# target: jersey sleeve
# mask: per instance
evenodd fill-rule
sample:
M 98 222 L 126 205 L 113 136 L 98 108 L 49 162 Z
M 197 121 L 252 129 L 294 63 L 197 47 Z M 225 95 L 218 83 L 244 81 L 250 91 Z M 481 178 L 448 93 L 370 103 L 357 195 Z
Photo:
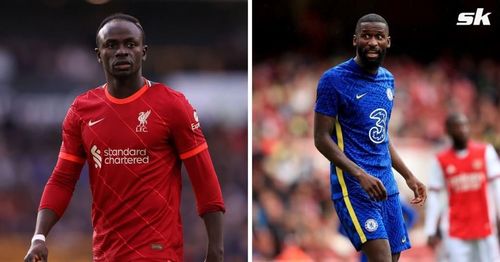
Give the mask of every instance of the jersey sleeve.
M 218 179 L 208 150 L 205 150 L 198 154 L 185 160 L 184 161 L 195 194 L 198 214 L 201 216 L 207 213 L 219 211 L 225 212 L 225 207 Z
M 500 178 L 500 160 L 494 148 L 491 144 L 488 144 L 485 151 L 485 157 L 487 168 L 487 176 L 490 181 L 494 179 Z
M 331 82 L 331 75 L 326 73 L 320 78 L 317 89 L 317 94 L 315 108 L 315 112 L 332 117 L 336 116 L 338 112 L 338 94 L 335 88 Z
M 496 216 L 498 220 L 500 217 L 500 178 L 500 164 L 500 160 L 494 148 L 491 144 L 488 144 L 485 151 L 485 159 L 487 167 L 487 175 L 489 183 L 490 194 L 494 202 L 496 212 Z
M 222 195 L 217 176 L 212 163 L 205 138 L 202 132 L 196 111 L 190 104 L 184 96 L 180 96 L 173 110 L 174 121 L 170 125 L 175 146 L 186 167 L 189 177 L 195 193 L 198 213 L 201 217 L 205 213 L 217 211 L 225 211 Z
M 432 236 L 436 234 L 438 230 L 438 226 L 439 220 L 444 209 L 443 193 L 445 195 L 444 187 L 445 189 L 445 184 L 442 170 L 438 160 L 434 159 L 431 165 L 431 170 L 429 178 L 428 186 L 429 190 L 428 194 L 428 198 L 426 202 L 426 213 L 424 230 L 427 236 Z
M 44 189 L 40 203 L 39 210 L 47 208 L 53 210 L 61 218 L 70 200 L 79 177 L 85 160 L 85 154 L 82 143 L 80 127 L 80 119 L 73 104 L 69 109 L 64 121 L 62 131 L 62 142 L 57 163 Z
M 204 136 L 202 132 L 199 120 L 195 109 L 190 104 L 184 96 L 180 96 L 176 101 L 172 108 L 172 121 L 170 124 L 170 131 L 172 135 L 173 142 L 181 159 L 183 160 L 193 156 L 207 149 L 208 147 Z
M 444 175 L 440 164 L 438 160 L 437 159 L 433 159 L 432 163 L 431 163 L 428 186 L 429 190 L 434 191 L 438 191 L 444 189 L 445 187 Z

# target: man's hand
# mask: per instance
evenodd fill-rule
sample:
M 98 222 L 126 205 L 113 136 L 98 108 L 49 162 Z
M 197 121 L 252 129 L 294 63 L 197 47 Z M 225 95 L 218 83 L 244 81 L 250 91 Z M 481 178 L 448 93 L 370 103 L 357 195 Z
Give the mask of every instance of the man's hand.
M 440 237 L 436 235 L 432 235 L 434 236 L 429 236 L 427 240 L 427 245 L 433 249 L 438 245 L 440 241 Z
M 384 200 L 387 199 L 387 192 L 382 182 L 377 178 L 365 173 L 361 173 L 363 174 L 357 176 L 357 178 L 362 188 L 367 192 L 370 197 L 378 201 Z
M 211 212 L 207 213 L 202 216 L 206 227 L 208 239 L 208 246 L 207 251 L 206 262 L 224 262 L 224 253 L 223 230 L 223 214 L 220 210 L 215 212 Z
M 416 205 L 423 206 L 427 197 L 427 191 L 425 185 L 418 180 L 415 176 L 411 176 L 406 182 L 408 186 L 414 193 L 414 199 L 411 200 L 410 203 Z
M 46 246 L 44 241 L 39 240 L 35 240 L 31 245 L 29 250 L 27 254 L 24 259 L 24 262 L 39 262 L 39 261 L 43 262 L 47 262 L 48 260 L 48 250 Z
M 209 243 L 206 259 L 205 261 L 208 262 L 220 262 L 224 261 L 223 253 L 224 254 L 223 248 L 219 247 L 214 247 Z

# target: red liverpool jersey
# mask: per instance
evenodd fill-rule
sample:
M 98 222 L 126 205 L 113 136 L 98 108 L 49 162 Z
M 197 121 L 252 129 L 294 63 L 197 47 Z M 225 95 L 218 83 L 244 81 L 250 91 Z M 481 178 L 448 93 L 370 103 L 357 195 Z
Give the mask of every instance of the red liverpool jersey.
M 487 175 L 485 155 L 486 145 L 477 143 L 469 143 L 467 149 L 468 153 L 466 157 L 458 157 L 453 149 L 446 150 L 438 155 L 438 160 L 445 178 L 448 195 L 449 209 L 449 236 L 456 237 L 462 239 L 475 239 L 487 237 L 492 233 L 492 228 L 489 215 L 487 188 Z
M 93 249 L 94 261 L 182 261 L 183 238 L 180 211 L 181 183 L 181 161 L 199 154 L 207 150 L 207 144 L 201 130 L 196 112 L 182 94 L 164 85 L 145 80 L 146 84 L 134 94 L 124 99 L 116 99 L 109 94 L 105 85 L 89 91 L 77 97 L 69 109 L 63 124 L 63 140 L 58 163 L 45 189 L 40 208 L 51 208 L 61 217 L 67 204 L 58 205 L 54 199 L 72 190 L 85 160 L 89 166 L 91 191 L 92 195 Z M 209 197 L 197 198 L 199 212 L 218 210 L 224 211 L 224 206 L 218 183 L 210 183 L 212 189 L 200 188 L 200 181 L 192 181 L 195 188 L 204 191 L 210 190 Z M 208 172 L 207 176 L 196 180 L 217 181 L 214 172 Z

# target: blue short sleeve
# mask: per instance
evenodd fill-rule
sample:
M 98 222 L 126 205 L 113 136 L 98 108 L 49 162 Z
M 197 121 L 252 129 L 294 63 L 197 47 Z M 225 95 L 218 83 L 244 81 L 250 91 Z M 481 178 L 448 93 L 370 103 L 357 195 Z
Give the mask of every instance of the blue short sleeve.
M 315 112 L 323 114 L 328 116 L 335 117 L 338 111 L 338 96 L 337 92 L 335 88 L 331 83 L 330 79 L 332 76 L 326 73 L 325 73 L 319 81 L 317 89 L 317 95 L 315 108 Z

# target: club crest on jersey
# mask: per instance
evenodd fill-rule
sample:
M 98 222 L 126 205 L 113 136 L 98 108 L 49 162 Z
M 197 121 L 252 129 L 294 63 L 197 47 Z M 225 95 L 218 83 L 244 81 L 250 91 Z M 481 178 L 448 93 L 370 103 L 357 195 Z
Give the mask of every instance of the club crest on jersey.
M 193 112 L 193 118 L 194 116 L 195 123 L 191 123 L 191 127 L 193 131 L 199 128 L 200 126 L 199 119 L 196 111 Z
M 456 172 L 457 170 L 455 166 L 453 165 L 448 165 L 445 170 L 447 174 L 452 174 Z
M 136 127 L 136 132 L 148 132 L 147 127 L 147 120 L 151 112 L 151 110 L 147 110 L 149 111 L 141 112 L 139 113 L 138 118 L 139 123 Z
M 366 219 L 365 225 L 365 229 L 369 232 L 373 232 L 377 230 L 378 228 L 378 222 L 377 224 L 376 220 L 372 219 L 368 219 L 367 221 Z
M 481 159 L 475 159 L 472 164 L 472 165 L 475 170 L 479 170 L 482 169 L 483 165 Z

